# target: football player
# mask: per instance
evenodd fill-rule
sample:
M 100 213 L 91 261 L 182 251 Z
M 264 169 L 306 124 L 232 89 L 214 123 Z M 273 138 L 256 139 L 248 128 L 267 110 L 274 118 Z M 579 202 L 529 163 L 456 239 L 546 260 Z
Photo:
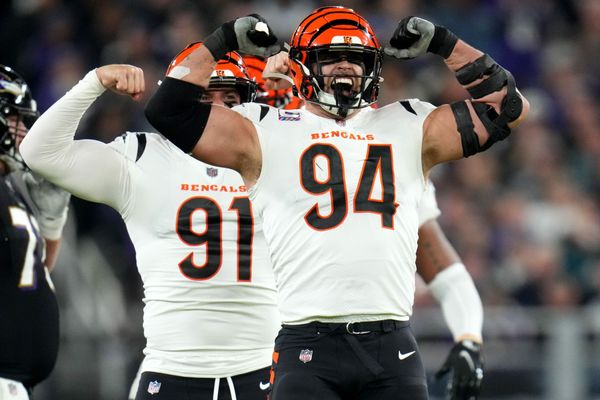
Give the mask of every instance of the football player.
M 23 144 L 22 153 L 33 169 L 79 197 L 111 206 L 122 215 L 135 248 L 138 267 L 144 286 L 144 332 L 147 342 L 136 399 L 166 399 L 179 400 L 185 398 L 238 399 L 264 399 L 269 385 L 269 370 L 274 338 L 280 325 L 273 274 L 259 218 L 249 200 L 246 186 L 236 171 L 199 162 L 156 133 L 129 132 L 107 144 L 92 140 L 74 140 L 74 134 L 82 116 L 92 103 L 108 89 L 139 98 L 145 87 L 142 70 L 126 65 L 108 65 L 89 72 L 82 80 L 40 117 Z M 210 87 L 197 101 L 224 109 L 253 99 L 256 91 L 254 82 L 249 79 L 240 56 L 234 52 L 223 55 L 210 79 Z M 168 69 L 169 74 L 183 73 L 179 62 L 201 45 L 195 43 L 178 55 Z
M 428 180 L 426 190 L 419 204 L 419 234 L 416 262 L 416 271 L 426 282 L 432 294 L 442 307 L 445 319 L 452 333 L 455 343 L 446 360 L 436 375 L 438 379 L 449 373 L 448 390 L 451 400 L 465 400 L 476 399 L 479 393 L 483 377 L 483 362 L 481 353 L 482 341 L 483 308 L 479 294 L 470 276 L 457 253 L 448 240 L 438 223 L 437 219 L 441 213 L 437 204 L 434 185 Z M 271 79 L 263 80 L 263 72 L 272 77 L 287 71 L 286 64 L 290 62 L 287 54 L 279 54 L 269 58 L 268 63 L 264 63 L 259 57 L 244 56 L 247 66 L 252 59 L 259 60 L 251 65 L 255 65 L 255 80 L 264 88 L 277 86 L 282 87 L 282 80 Z M 285 100 L 288 93 L 292 90 L 291 85 L 288 89 L 270 90 L 267 98 L 275 100 L 274 104 L 294 104 L 276 100 L 281 97 Z
M 19 145 L 38 116 L 36 103 L 25 80 L 10 67 L 0 65 L 0 385 L 0 399 L 26 400 L 36 384 L 43 380 L 51 373 L 57 358 L 59 335 L 59 317 L 57 301 L 49 274 L 56 262 L 63 227 L 67 217 L 69 194 L 34 175 L 27 169 L 19 153 Z
M 225 23 L 205 39 L 205 45 L 192 53 L 181 63 L 181 74 L 170 74 L 146 106 L 146 115 L 151 123 L 181 149 L 206 162 L 238 170 L 247 186 L 255 208 L 261 215 L 277 283 L 279 306 L 284 324 L 275 342 L 271 379 L 273 400 L 318 399 L 424 399 L 428 398 L 424 368 L 409 323 L 414 295 L 419 205 L 431 167 L 483 151 L 506 137 L 527 115 L 528 102 L 517 92 L 513 76 L 487 55 L 463 42 L 447 29 L 415 16 L 402 19 L 384 53 L 399 58 L 412 58 L 428 52 L 439 55 L 471 94 L 472 99 L 436 107 L 413 98 L 375 109 L 367 107 L 377 100 L 383 51 L 367 21 L 352 10 L 342 7 L 325 7 L 314 11 L 302 21 L 291 39 L 290 59 L 291 73 L 300 96 L 307 102 L 305 110 L 279 110 L 266 105 L 244 104 L 231 110 L 195 102 L 206 90 L 217 59 L 230 50 L 268 57 L 281 49 L 267 23 L 256 14 Z

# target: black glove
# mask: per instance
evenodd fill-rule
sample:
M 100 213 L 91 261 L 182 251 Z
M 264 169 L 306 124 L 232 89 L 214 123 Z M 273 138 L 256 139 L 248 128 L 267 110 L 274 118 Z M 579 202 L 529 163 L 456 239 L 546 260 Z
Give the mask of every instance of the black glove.
M 447 374 L 451 373 L 448 383 L 448 392 L 450 400 L 474 400 L 478 398 L 483 377 L 483 373 L 484 365 L 481 352 L 481 345 L 469 340 L 464 340 L 455 344 L 443 365 L 435 375 L 435 379 L 439 379 Z
M 404 18 L 400 21 L 390 41 L 390 45 L 384 49 L 385 54 L 401 59 L 411 59 L 428 52 L 434 53 L 446 58 L 450 55 L 457 41 L 457 37 L 450 31 L 444 27 L 436 25 L 424 19 L 412 16 Z
M 251 14 L 225 23 L 204 40 L 204 44 L 209 50 L 216 61 L 220 60 L 227 52 L 238 50 L 243 53 L 262 57 L 266 58 L 278 53 L 281 48 L 277 38 L 272 32 L 265 19 L 257 14 Z

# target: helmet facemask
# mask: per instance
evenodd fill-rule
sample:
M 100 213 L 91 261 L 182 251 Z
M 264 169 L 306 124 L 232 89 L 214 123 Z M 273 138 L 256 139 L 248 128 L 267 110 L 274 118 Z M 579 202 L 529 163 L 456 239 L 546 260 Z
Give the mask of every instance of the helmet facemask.
M 18 144 L 28 131 L 39 116 L 36 103 L 33 99 L 30 91 L 24 80 L 15 72 L 11 68 L 0 65 L 0 158 L 8 167 L 9 171 L 19 170 L 23 170 L 27 168 L 23 160 L 18 151 Z
M 376 49 L 367 48 L 363 46 L 339 45 L 331 45 L 311 49 L 306 51 L 306 64 L 294 60 L 300 67 L 304 76 L 304 94 L 308 101 L 320 105 L 325 111 L 343 118 L 353 113 L 357 110 L 368 106 L 377 100 L 380 79 L 381 63 L 381 53 Z M 350 63 L 361 66 L 362 74 L 346 73 L 337 72 L 328 74 L 323 73 L 323 66 L 341 61 L 345 60 Z M 326 81 L 331 81 L 328 86 Z M 360 82 L 356 86 L 355 81 Z
M 309 102 L 316 104 L 329 113 L 344 118 L 361 108 L 366 107 L 377 101 L 383 56 L 381 49 L 374 32 L 366 20 L 353 10 L 338 6 L 330 6 L 316 9 L 302 21 L 294 33 L 290 42 L 290 67 L 295 86 L 295 93 Z M 336 67 L 333 73 L 325 76 L 322 66 L 343 60 L 362 67 L 362 74 L 345 74 Z M 348 79 L 353 79 L 351 90 Z

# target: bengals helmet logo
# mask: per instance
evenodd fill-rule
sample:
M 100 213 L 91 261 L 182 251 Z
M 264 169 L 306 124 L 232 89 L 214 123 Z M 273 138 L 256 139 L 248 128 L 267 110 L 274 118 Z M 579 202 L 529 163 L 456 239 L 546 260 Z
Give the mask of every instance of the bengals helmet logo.
M 215 70 L 216 76 L 221 77 L 225 77 L 225 71 L 221 70 Z
M 344 36 L 343 38 L 344 44 L 351 44 L 353 43 L 352 38 L 351 36 Z

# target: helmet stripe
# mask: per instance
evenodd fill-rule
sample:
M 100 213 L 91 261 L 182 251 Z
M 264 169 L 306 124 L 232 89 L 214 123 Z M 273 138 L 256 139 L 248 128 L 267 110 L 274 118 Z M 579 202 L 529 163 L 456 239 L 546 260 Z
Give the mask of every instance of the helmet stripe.
M 332 21 L 323 26 L 311 39 L 307 47 L 311 45 L 319 36 L 327 31 L 327 29 L 341 25 L 355 25 L 355 28 L 362 31 L 367 34 L 372 38 L 375 43 L 378 43 L 374 37 L 368 30 L 365 26 L 361 24 L 357 21 L 342 19 L 338 20 Z

